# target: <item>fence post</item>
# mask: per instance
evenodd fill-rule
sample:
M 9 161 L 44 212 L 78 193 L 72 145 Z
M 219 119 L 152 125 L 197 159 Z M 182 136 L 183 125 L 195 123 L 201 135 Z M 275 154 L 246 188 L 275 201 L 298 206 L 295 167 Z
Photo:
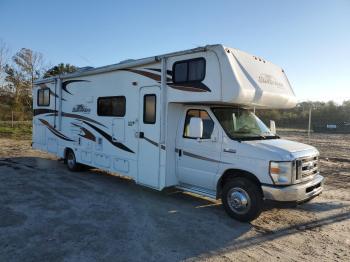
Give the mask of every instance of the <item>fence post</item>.
M 311 123 L 311 113 L 312 115 L 311 111 L 312 113 L 312 109 L 310 106 L 309 110 L 309 114 L 308 129 L 308 141 L 310 144 L 310 137 Z
M 11 127 L 14 128 L 14 113 L 15 112 L 11 111 L 12 115 L 11 113 L 12 116 L 11 119 Z

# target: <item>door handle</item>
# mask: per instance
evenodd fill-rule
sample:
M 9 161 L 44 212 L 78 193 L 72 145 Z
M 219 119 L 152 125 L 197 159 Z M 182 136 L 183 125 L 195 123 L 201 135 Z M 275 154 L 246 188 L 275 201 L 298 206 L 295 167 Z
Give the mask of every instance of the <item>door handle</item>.
M 177 148 L 176 147 L 175 152 L 179 154 L 178 155 L 180 158 L 182 155 L 182 150 Z
M 139 138 L 143 139 L 144 137 L 144 132 L 137 132 L 136 135 L 137 138 Z
M 222 151 L 229 153 L 236 153 L 236 150 L 234 149 L 228 148 L 224 148 L 224 150 Z

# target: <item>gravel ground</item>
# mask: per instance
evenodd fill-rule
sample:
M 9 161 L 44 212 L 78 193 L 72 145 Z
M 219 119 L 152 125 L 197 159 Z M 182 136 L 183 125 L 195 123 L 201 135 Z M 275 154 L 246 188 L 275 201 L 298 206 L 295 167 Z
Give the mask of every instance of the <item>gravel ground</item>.
M 249 224 L 237 222 L 226 215 L 219 201 L 215 202 L 173 190 L 158 192 L 136 185 L 130 180 L 115 176 L 96 170 L 74 173 L 68 172 L 64 164 L 51 156 L 31 149 L 29 140 L 0 139 L 0 261 L 177 261 L 182 260 L 233 261 L 350 261 L 350 135 L 337 135 L 313 134 L 309 142 L 321 151 L 321 172 L 326 178 L 325 190 L 322 195 L 303 205 L 293 208 L 276 208 L 269 206 L 258 219 Z M 302 142 L 308 142 L 306 133 L 282 132 L 283 137 Z

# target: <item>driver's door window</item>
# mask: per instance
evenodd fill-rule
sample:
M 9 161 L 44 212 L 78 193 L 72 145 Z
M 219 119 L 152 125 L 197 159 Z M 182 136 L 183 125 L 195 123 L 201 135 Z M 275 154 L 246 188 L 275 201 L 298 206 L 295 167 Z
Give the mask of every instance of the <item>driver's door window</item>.
M 192 139 L 192 138 L 188 136 L 189 132 L 189 124 L 192 117 L 197 117 L 202 119 L 203 123 L 203 134 L 201 138 L 202 139 L 210 139 L 213 132 L 214 127 L 214 123 L 207 112 L 208 111 L 196 109 L 191 109 L 189 110 L 188 110 L 186 115 L 184 128 L 183 135 L 184 138 L 188 138 Z

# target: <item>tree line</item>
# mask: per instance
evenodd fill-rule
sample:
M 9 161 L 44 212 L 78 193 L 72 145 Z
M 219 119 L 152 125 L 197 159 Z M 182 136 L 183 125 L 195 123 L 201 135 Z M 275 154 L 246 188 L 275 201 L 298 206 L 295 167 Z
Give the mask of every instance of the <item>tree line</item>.
M 11 111 L 16 112 L 16 120 L 27 120 L 32 118 L 32 89 L 33 83 L 36 79 L 44 77 L 44 78 L 60 74 L 70 73 L 75 71 L 79 68 L 69 64 L 61 63 L 55 66 L 48 66 L 45 62 L 43 55 L 40 53 L 27 48 L 20 49 L 11 56 L 8 47 L 4 42 L 0 40 L 0 120 L 7 120 L 11 119 Z M 269 120 L 275 120 L 278 127 L 297 128 L 307 129 L 308 125 L 309 111 L 312 108 L 312 125 L 318 125 L 331 124 L 350 123 L 350 99 L 339 105 L 332 101 L 326 102 L 303 102 L 298 104 L 295 108 L 287 110 L 257 110 L 256 113 L 265 123 L 269 123 Z
M 339 105 L 332 101 L 326 102 L 310 102 L 312 101 L 298 103 L 297 106 L 291 109 L 277 110 L 278 109 L 270 110 L 256 110 L 256 114 L 267 124 L 271 120 L 275 120 L 277 127 L 291 128 L 304 129 L 308 129 L 309 116 L 309 112 L 311 108 L 311 128 L 313 129 L 321 127 L 325 127 L 327 125 L 350 126 L 350 100 L 348 100 Z

